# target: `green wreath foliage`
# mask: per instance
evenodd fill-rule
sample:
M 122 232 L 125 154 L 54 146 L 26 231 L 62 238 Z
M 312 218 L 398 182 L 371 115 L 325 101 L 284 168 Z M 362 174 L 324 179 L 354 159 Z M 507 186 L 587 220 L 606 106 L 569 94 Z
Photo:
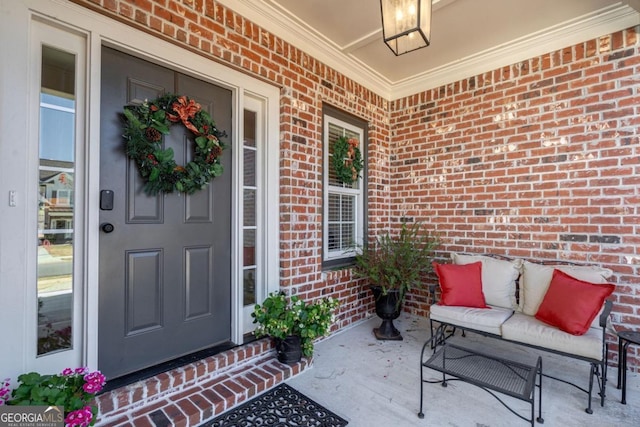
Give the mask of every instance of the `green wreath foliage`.
M 166 94 L 154 100 L 135 106 L 125 106 L 124 111 L 125 122 L 124 136 L 127 156 L 135 161 L 141 175 L 145 180 L 145 192 L 154 196 L 160 192 L 171 193 L 175 191 L 191 194 L 206 187 L 213 178 L 221 175 L 224 171 L 219 159 L 225 146 L 219 139 L 227 134 L 218 129 L 210 116 L 199 104 L 185 96 Z M 170 148 L 162 149 L 162 136 L 170 134 L 171 125 L 181 122 L 194 136 L 195 141 L 193 159 L 184 166 L 177 165 L 174 159 L 174 151 Z
M 359 141 L 354 138 L 347 139 L 346 137 L 340 137 L 335 141 L 332 160 L 332 164 L 339 181 L 346 184 L 351 184 L 358 179 L 363 168 L 363 162 L 361 153 L 359 149 Z

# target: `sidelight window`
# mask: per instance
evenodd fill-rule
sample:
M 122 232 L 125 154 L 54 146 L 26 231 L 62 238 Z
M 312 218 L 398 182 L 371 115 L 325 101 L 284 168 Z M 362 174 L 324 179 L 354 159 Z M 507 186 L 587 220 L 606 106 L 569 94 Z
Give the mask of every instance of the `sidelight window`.
M 76 106 L 75 93 L 75 55 L 45 46 L 42 49 L 42 69 L 40 103 L 39 158 L 38 179 L 39 183 L 38 214 L 37 287 L 38 313 L 37 354 L 41 355 L 52 352 L 72 348 L 73 326 L 73 276 L 74 248 L 75 136 Z

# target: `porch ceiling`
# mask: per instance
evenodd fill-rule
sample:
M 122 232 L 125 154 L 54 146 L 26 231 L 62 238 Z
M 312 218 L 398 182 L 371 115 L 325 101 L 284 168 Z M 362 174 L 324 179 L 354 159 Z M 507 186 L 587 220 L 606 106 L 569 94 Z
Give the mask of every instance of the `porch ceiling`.
M 379 0 L 219 0 L 224 4 L 273 33 L 305 51 L 388 99 L 395 99 L 532 57 L 640 24 L 640 0 L 508 0 L 433 0 L 432 41 L 429 47 L 396 57 L 382 41 L 380 6 Z

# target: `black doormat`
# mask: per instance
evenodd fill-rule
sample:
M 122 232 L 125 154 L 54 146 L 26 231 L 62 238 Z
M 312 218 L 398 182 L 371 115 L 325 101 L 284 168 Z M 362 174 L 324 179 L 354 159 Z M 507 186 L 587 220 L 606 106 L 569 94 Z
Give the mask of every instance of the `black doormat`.
M 230 427 L 241 426 L 246 427 L 261 426 L 274 426 L 283 427 L 287 426 L 300 427 L 341 427 L 346 426 L 348 422 L 291 387 L 283 383 L 269 391 L 201 425 L 200 427 Z

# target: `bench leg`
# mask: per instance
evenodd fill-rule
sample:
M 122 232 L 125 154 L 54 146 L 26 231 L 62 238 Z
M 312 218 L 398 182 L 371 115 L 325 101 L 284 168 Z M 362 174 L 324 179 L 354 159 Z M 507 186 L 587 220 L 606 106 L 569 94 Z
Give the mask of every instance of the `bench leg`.
M 544 419 L 542 416 L 542 389 L 543 391 L 542 384 L 542 360 L 540 357 L 539 361 L 538 372 L 538 387 L 539 391 L 538 398 L 538 416 L 536 419 L 537 423 L 544 424 Z M 533 398 L 533 402 L 535 402 L 535 386 L 533 392 L 534 393 Z M 534 412 L 532 406 L 532 425 L 533 421 Z
M 588 406 L 585 410 L 586 413 L 590 414 L 594 413 L 591 407 L 591 402 L 593 386 L 594 377 L 596 373 L 596 364 L 592 363 L 591 365 L 590 376 L 588 392 Z
M 605 360 L 602 367 L 602 374 L 600 386 L 601 407 L 604 407 L 604 405 L 606 394 L 607 371 L 607 361 Z
M 420 371 L 420 408 L 418 414 L 418 418 L 423 419 L 424 419 L 423 404 L 423 394 L 424 388 L 423 373 L 422 358 L 421 356 Z
M 433 333 L 433 328 L 432 330 L 431 336 L 430 340 L 425 343 L 422 348 L 420 359 L 420 408 L 418 413 L 418 417 L 422 419 L 424 418 L 423 405 L 424 380 L 424 374 L 423 372 L 424 368 L 423 364 L 425 355 L 425 351 L 430 342 L 430 346 L 433 347 L 433 342 L 434 338 Z M 433 326 L 431 323 L 431 327 Z

